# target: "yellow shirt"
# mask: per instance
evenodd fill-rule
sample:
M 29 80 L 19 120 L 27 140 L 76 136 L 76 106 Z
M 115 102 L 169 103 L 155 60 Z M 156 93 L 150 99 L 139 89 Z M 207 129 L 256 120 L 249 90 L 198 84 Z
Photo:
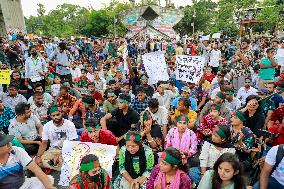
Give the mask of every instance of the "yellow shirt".
M 190 122 L 194 120 L 195 122 L 197 118 L 197 113 L 195 111 L 191 110 L 189 110 L 189 113 L 187 115 Z M 175 115 L 174 113 L 175 118 L 176 118 L 182 113 L 178 110 L 175 110 Z

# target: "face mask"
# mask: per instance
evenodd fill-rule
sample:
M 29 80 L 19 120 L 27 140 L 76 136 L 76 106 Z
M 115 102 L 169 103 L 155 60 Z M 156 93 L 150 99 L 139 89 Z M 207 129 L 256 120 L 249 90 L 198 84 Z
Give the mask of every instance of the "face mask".
M 38 52 L 35 51 L 31 52 L 31 54 L 32 56 L 36 56 L 38 54 L 36 53 Z
M 90 176 L 89 177 L 89 178 L 91 182 L 95 182 L 96 183 L 100 181 L 100 174 L 96 174 L 98 175 Z

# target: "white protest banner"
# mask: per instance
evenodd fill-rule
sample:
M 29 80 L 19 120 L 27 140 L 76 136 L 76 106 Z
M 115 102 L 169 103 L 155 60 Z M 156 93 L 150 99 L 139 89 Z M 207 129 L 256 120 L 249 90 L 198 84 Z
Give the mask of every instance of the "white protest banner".
M 220 33 L 214 33 L 212 36 L 213 39 L 220 39 L 221 35 Z
M 202 36 L 200 40 L 203 41 L 208 41 L 210 38 L 210 34 L 206 36 Z
M 157 52 L 153 52 L 145 54 L 142 57 L 143 63 L 146 71 L 149 78 L 149 81 L 148 81 L 150 85 L 155 84 L 159 81 L 165 81 L 169 80 L 169 76 L 167 71 L 167 67 L 164 54 L 162 51 L 155 51 Z
M 177 56 L 176 57 L 176 61 L 177 69 L 176 78 L 177 80 L 181 80 L 187 82 L 198 83 L 200 80 L 203 74 L 203 70 L 205 61 L 205 58 L 200 56 L 191 56 L 183 55 L 179 55 Z
M 68 186 L 72 178 L 79 173 L 80 163 L 82 158 L 87 155 L 90 154 L 95 154 L 99 159 L 100 164 L 102 168 L 104 168 L 109 174 L 111 178 L 112 174 L 112 167 L 116 153 L 116 151 L 117 147 L 115 146 L 96 143 L 85 142 L 75 141 L 69 141 L 65 140 L 63 144 L 62 153 L 63 159 L 64 161 L 61 170 L 59 185 L 64 186 Z

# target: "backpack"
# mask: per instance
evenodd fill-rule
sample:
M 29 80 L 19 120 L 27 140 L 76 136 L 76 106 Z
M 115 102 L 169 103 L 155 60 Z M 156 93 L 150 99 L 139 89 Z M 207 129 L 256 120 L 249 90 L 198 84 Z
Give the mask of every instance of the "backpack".
M 284 144 L 282 144 L 278 146 L 278 148 L 276 156 L 276 161 L 274 166 L 271 172 L 271 175 L 273 173 L 280 163 L 284 157 Z

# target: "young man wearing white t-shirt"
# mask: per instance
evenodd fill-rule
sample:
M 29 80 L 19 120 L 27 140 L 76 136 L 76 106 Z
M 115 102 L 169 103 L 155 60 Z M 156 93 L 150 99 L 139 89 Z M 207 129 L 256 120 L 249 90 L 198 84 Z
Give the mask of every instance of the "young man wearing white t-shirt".
M 78 137 L 75 126 L 71 121 L 64 119 L 59 106 L 55 105 L 49 108 L 49 113 L 52 119 L 51 121 L 47 122 L 44 126 L 42 134 L 42 142 L 35 160 L 37 164 L 41 164 L 41 167 L 53 169 L 59 171 L 61 170 L 62 160 L 61 152 L 63 145 L 64 140 L 76 140 Z M 46 151 L 48 143 L 49 140 L 50 144 L 50 148 Z
M 263 167 L 261 171 L 259 182 L 256 183 L 253 188 L 256 189 L 283 189 L 284 187 L 284 157 L 272 173 L 273 168 L 276 163 L 276 161 L 277 151 L 280 150 L 280 147 L 284 148 L 283 144 L 282 146 L 275 146 L 271 148 L 265 158 L 265 162 Z
M 11 142 L 15 136 L 2 134 L 0 132 L 0 174 L 1 172 L 0 181 L 0 189 L 25 189 L 29 188 L 44 189 L 55 189 L 50 181 L 50 180 L 32 159 L 23 148 L 17 147 L 11 145 Z M 28 169 L 34 173 L 36 177 L 29 178 L 25 178 L 24 169 Z
M 218 46 L 219 45 L 215 44 L 213 46 L 213 50 L 212 48 L 209 52 L 209 67 L 210 65 L 212 67 L 212 71 L 214 75 L 216 75 L 218 71 L 219 66 L 221 61 L 221 52 L 218 48 Z

